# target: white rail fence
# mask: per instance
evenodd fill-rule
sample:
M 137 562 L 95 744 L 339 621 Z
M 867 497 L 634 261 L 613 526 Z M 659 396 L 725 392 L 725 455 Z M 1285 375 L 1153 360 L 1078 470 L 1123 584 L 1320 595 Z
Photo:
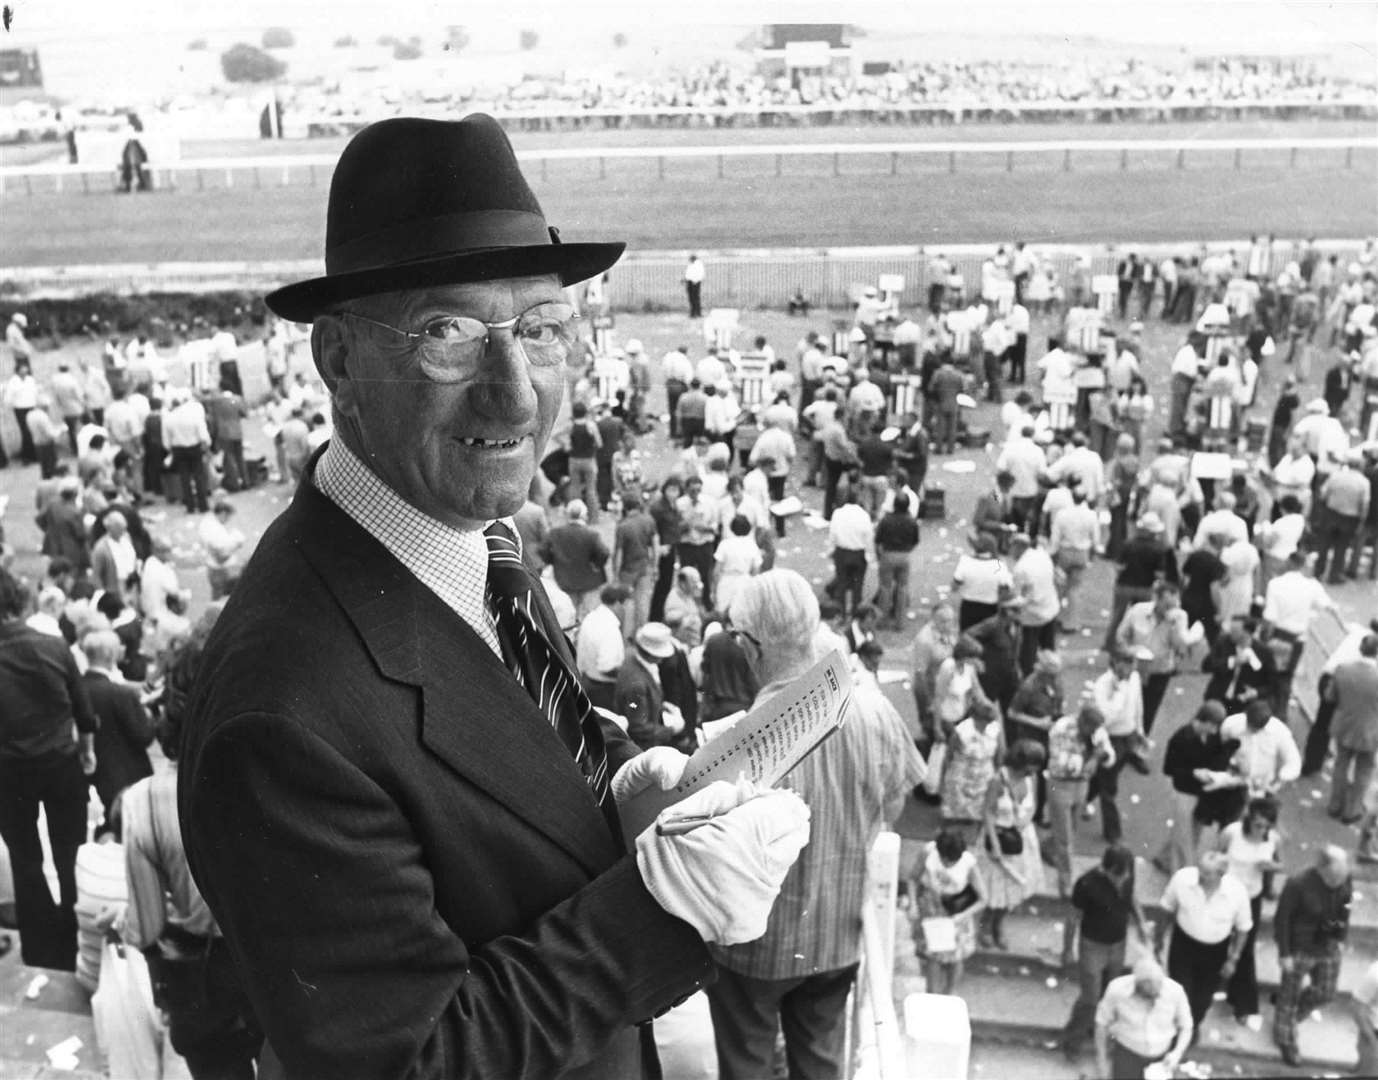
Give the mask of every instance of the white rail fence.
M 926 302 L 929 258 L 941 251 L 973 287 L 979 282 L 981 264 L 999 246 L 993 243 L 915 246 L 776 249 L 700 252 L 708 269 L 703 298 L 710 307 L 781 308 L 798 287 L 813 307 L 839 309 L 855 301 L 862 286 L 876 284 L 882 274 L 900 274 L 906 279 L 900 299 L 907 309 Z M 265 262 L 206 262 L 0 267 L 0 295 L 16 297 L 71 297 L 98 293 L 201 292 L 236 290 L 259 292 L 325 272 L 319 258 Z M 611 272 L 605 290 L 613 312 L 684 310 L 685 298 L 682 276 L 687 255 L 686 251 L 637 251 L 628 253 Z M 1054 269 L 1062 285 L 1069 286 L 1078 257 L 1089 256 L 1091 274 L 1113 273 L 1122 252 L 1135 251 L 1150 259 L 1233 250 L 1241 261 L 1248 257 L 1248 237 L 1202 244 L 1121 242 L 1114 245 L 1036 244 L 1039 259 Z M 1322 255 L 1339 254 L 1342 269 L 1363 250 L 1362 239 L 1330 239 L 1317 242 Z M 1298 240 L 1276 240 L 1269 255 L 1269 270 L 1275 274 L 1300 255 Z
M 1348 168 L 1371 166 L 1368 156 L 1378 150 L 1378 137 L 1301 137 L 1292 138 L 964 141 L 916 141 L 881 143 L 769 144 L 719 146 L 570 148 L 518 151 L 518 158 L 534 168 L 542 181 L 549 179 L 551 167 L 584 162 L 596 167 L 599 178 L 606 178 L 609 163 L 652 162 L 660 180 L 675 165 L 702 174 L 692 163 L 714 162 L 719 179 L 728 176 L 729 162 L 750 162 L 746 167 L 757 171 L 768 158 L 776 176 L 784 175 L 787 160 L 813 176 L 820 160 L 830 161 L 833 175 L 900 174 L 902 165 L 959 171 L 960 165 L 989 168 L 992 161 L 1013 172 L 1020 160 L 1071 172 L 1074 161 L 1129 170 L 1156 156 L 1168 167 L 1187 168 L 1190 160 L 1217 166 L 1229 159 L 1236 170 L 1265 161 L 1274 167 L 1284 154 L 1289 168 L 1312 163 Z M 149 164 L 154 188 L 189 189 L 315 185 L 329 182 L 338 154 L 305 154 L 209 158 Z M 117 161 L 93 163 L 48 162 L 0 167 L 0 196 L 72 192 L 97 193 L 112 191 L 118 179 Z

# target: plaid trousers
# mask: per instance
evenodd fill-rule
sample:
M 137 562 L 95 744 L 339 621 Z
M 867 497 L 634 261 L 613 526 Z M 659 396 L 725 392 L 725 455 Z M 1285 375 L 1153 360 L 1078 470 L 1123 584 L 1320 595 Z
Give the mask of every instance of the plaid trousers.
M 1273 1035 L 1275 1043 L 1282 1049 L 1297 1049 L 1297 1025 L 1299 1020 L 1310 1012 L 1334 999 L 1339 975 L 1341 950 L 1340 943 L 1334 942 L 1319 952 L 1294 954 L 1293 970 L 1283 972 L 1276 1002 Z

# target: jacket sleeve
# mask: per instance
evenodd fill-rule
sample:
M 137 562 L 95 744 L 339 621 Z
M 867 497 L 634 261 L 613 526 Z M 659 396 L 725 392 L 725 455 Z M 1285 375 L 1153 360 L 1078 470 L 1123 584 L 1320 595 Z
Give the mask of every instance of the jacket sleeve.
M 544 1078 L 592 1061 L 628 1027 L 664 1009 L 712 978 L 708 952 L 694 929 L 664 912 L 644 888 L 634 858 L 626 857 L 519 931 L 484 942 L 462 941 L 437 912 L 431 871 L 399 801 L 325 741 L 278 716 L 247 715 L 222 723 L 180 775 L 183 830 L 193 871 L 233 951 L 247 992 L 287 1077 Z M 483 889 L 481 867 L 471 887 Z
M 1273 922 L 1275 943 L 1279 957 L 1288 957 L 1296 952 L 1296 944 L 1293 939 L 1293 925 L 1297 903 L 1297 895 L 1298 887 L 1294 879 L 1288 879 L 1283 887 L 1278 900 Z

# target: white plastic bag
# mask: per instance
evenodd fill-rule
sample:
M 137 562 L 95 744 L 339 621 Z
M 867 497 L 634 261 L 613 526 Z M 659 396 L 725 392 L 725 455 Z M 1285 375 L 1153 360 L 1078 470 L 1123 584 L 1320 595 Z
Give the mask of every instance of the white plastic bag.
M 923 779 L 923 786 L 928 795 L 935 796 L 940 793 L 947 748 L 945 742 L 936 742 L 931 748 L 927 764 L 928 770 Z
M 91 1002 L 96 1041 L 104 1059 L 106 1075 L 133 1080 L 161 1080 L 163 1073 L 162 1065 L 163 1025 L 153 1002 L 151 983 L 145 958 L 137 949 L 107 941 L 103 948 L 98 985 Z

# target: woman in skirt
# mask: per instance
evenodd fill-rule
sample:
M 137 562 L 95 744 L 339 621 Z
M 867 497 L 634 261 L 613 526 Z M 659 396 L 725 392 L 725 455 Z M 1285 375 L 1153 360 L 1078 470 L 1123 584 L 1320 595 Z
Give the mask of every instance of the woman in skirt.
M 1041 744 L 1022 738 L 1014 743 L 1003 766 L 989 782 L 982 821 L 982 838 L 978 858 L 987 889 L 987 915 L 978 940 L 984 947 L 1009 948 L 1003 929 L 1005 915 L 1043 888 L 1042 860 L 1037 833 L 1034 825 L 1037 776 L 1046 763 L 1047 755 Z

